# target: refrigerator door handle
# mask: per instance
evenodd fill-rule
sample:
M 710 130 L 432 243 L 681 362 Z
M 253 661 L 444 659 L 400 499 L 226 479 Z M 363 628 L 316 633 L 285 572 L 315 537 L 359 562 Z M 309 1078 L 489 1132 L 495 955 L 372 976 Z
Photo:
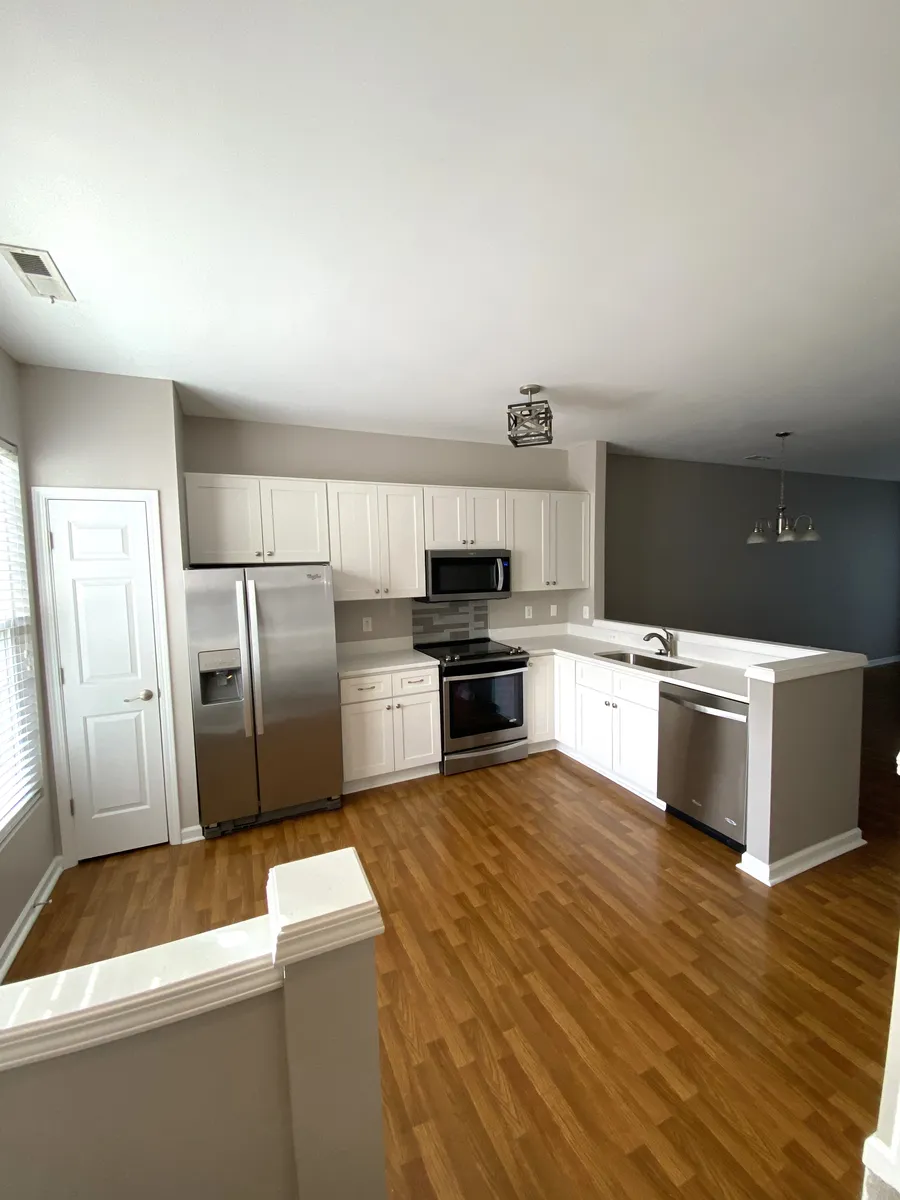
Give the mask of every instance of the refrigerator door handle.
M 237 580 L 236 585 L 237 623 L 242 680 L 244 733 L 247 738 L 253 737 L 253 728 L 251 706 L 251 673 L 247 637 L 246 614 L 247 610 L 244 584 L 242 580 Z
M 262 684 L 262 675 L 260 657 L 259 629 L 256 585 L 253 580 L 248 580 L 247 584 L 248 592 L 248 608 L 250 623 L 250 646 L 252 673 L 254 711 L 257 736 L 263 736 L 264 730 Z

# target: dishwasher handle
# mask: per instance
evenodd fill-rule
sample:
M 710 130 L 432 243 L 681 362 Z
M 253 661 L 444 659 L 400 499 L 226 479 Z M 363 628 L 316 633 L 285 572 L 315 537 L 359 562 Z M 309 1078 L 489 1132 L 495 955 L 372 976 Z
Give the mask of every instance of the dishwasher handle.
M 701 704 L 668 694 L 660 693 L 660 699 L 686 709 L 710 716 L 734 721 L 745 724 L 747 723 L 747 713 L 740 713 Z

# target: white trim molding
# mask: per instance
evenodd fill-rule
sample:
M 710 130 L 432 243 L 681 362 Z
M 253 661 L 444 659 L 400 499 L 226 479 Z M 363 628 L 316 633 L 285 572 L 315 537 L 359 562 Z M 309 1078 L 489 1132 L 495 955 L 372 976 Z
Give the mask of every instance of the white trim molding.
M 186 844 L 204 840 L 203 839 L 202 825 L 198 824 L 181 828 L 181 835 L 180 839 L 182 844 Z
M 52 500 L 143 502 L 146 510 L 154 635 L 157 648 L 157 679 L 163 760 L 163 776 L 169 840 L 171 844 L 180 844 L 181 832 L 165 591 L 159 497 L 158 491 L 145 489 L 79 488 L 36 486 L 31 489 L 36 574 L 37 578 L 52 768 L 54 777 L 63 864 L 66 868 L 78 863 L 74 819 L 70 810 L 71 784 L 63 702 L 60 683 L 60 662 L 57 635 L 57 619 L 51 553 L 48 503 Z
M 893 1148 L 881 1140 L 877 1134 L 873 1134 L 864 1141 L 862 1160 L 867 1169 L 884 1182 L 896 1190 L 900 1192 L 900 1164 Z
M 53 889 L 63 870 L 63 861 L 61 856 L 56 856 L 50 863 L 0 947 L 0 982 L 4 978 L 41 911 L 41 907 L 49 901 Z
M 433 763 L 357 780 L 345 782 L 342 789 L 342 795 L 349 795 L 354 793 L 435 775 L 440 773 L 440 763 Z
M 767 863 L 745 852 L 738 864 L 738 869 L 768 886 L 773 886 L 844 854 L 867 845 L 858 827 L 825 840 L 771 863 Z

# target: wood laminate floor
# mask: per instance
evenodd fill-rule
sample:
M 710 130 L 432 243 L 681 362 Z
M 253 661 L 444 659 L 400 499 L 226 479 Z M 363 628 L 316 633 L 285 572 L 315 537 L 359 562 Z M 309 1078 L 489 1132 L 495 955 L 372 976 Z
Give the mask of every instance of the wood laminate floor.
M 860 1194 L 862 1141 L 876 1126 L 898 936 L 900 786 L 892 760 L 900 747 L 900 669 L 886 668 L 868 673 L 861 822 L 870 845 L 770 891 L 735 870 L 735 854 L 554 752 L 480 772 L 397 785 L 356 796 L 341 811 L 301 818 L 208 843 L 150 849 L 91 862 L 64 873 L 7 978 L 20 979 L 158 943 L 265 912 L 265 875 L 272 864 L 353 844 L 358 848 L 381 905 L 387 929 L 377 948 L 389 1193 L 404 1200 L 481 1200 L 489 1197 L 735 1200 L 847 1200 Z

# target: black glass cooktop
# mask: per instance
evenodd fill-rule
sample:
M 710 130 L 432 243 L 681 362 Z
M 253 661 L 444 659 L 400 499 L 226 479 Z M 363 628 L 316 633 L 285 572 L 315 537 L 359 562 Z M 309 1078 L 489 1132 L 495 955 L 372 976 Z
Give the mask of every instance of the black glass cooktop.
M 500 659 L 523 653 L 522 649 L 486 638 L 461 640 L 442 643 L 419 644 L 414 647 L 421 652 L 436 658 L 442 662 L 465 661 L 475 659 L 483 660 L 495 658 Z

